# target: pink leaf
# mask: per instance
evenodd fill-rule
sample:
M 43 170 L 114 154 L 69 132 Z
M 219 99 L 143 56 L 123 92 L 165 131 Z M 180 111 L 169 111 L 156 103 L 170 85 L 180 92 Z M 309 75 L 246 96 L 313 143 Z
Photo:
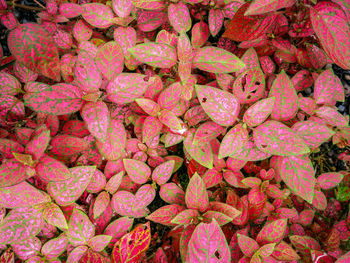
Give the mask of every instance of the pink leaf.
M 292 129 L 305 143 L 308 147 L 313 148 L 319 147 L 322 143 L 327 142 L 335 133 L 334 131 L 330 129 L 325 125 L 320 124 L 312 121 L 300 121 L 302 122 L 298 122 L 293 125 Z
M 14 96 L 18 94 L 21 90 L 21 85 L 19 81 L 13 76 L 5 72 L 1 71 L 0 74 L 0 80 L 1 94 L 4 95 L 10 95 Z
M 96 101 L 98 102 L 89 102 L 84 105 L 81 112 L 81 115 L 86 124 L 88 129 L 94 137 L 96 137 L 99 141 L 104 142 L 106 141 L 107 133 L 110 122 L 110 116 L 109 111 L 107 106 L 104 102 L 100 101 Z
M 33 110 L 40 113 L 44 113 L 54 115 L 63 115 L 73 113 L 79 110 L 82 106 L 83 102 L 82 98 L 82 94 L 79 88 L 73 85 L 64 83 L 56 84 L 52 86 L 47 85 L 43 83 L 35 82 L 29 82 L 25 87 L 26 93 L 24 97 L 25 104 Z
M 177 42 L 177 54 L 179 61 L 183 62 L 187 62 L 192 60 L 192 46 L 190 40 L 185 32 L 181 32 L 179 36 Z
M 79 53 L 74 69 L 74 80 L 80 88 L 84 93 L 93 93 L 98 92 L 100 87 L 102 84 L 102 78 L 101 74 L 96 65 L 92 56 L 91 56 L 86 52 L 83 51 Z M 91 47 L 88 48 L 91 49 Z M 86 42 L 89 43 L 91 42 Z
M 95 27 L 103 29 L 107 28 L 113 25 L 112 19 L 114 15 L 110 7 L 106 5 L 99 3 L 88 3 L 90 4 L 85 4 L 81 6 L 84 8 L 84 12 L 82 14 L 83 18 L 90 24 Z
M 312 23 L 313 28 L 318 38 L 321 43 L 323 48 L 329 57 L 339 66 L 345 69 L 350 69 L 350 49 L 348 48 L 350 45 L 350 30 L 349 23 L 345 14 L 338 4 L 330 2 L 321 2 L 317 4 L 317 5 L 310 9 L 310 19 Z
M 117 15 L 118 17 L 125 18 L 130 15 L 131 11 L 133 7 L 132 1 L 130 0 L 113 0 L 112 2 L 112 6 L 114 11 Z
M 327 106 L 322 106 L 315 111 L 316 115 L 326 122 L 328 124 L 332 126 L 343 127 L 347 126 L 348 124 L 348 120 L 334 108 Z
M 93 208 L 93 213 L 94 219 L 98 218 L 105 210 L 109 204 L 110 202 L 110 195 L 106 191 L 102 191 L 101 194 L 100 192 L 96 198 Z
M 136 99 L 142 96 L 146 91 L 147 87 L 147 83 L 144 81 L 145 75 L 134 73 L 121 73 L 112 81 L 108 85 L 106 90 L 107 90 L 108 99 L 115 103 L 124 104 L 132 102 Z
M 200 216 L 198 210 L 190 209 L 186 209 L 178 214 L 175 218 L 171 220 L 171 223 L 178 225 L 184 225 L 191 224 L 194 219 L 195 221 L 197 217 Z
M 179 186 L 174 183 L 167 183 L 163 185 L 162 185 L 160 189 L 159 196 L 160 194 L 161 199 L 168 203 L 172 204 L 176 204 L 185 205 L 185 192 Z
M 30 238 L 23 240 L 20 241 L 11 245 L 15 253 L 20 259 L 25 260 L 26 260 L 36 255 L 40 252 L 41 246 L 41 242 L 38 238 L 34 237 L 30 237 Z
M 239 111 L 240 106 L 238 101 L 235 96 L 226 91 L 221 90 L 213 87 L 207 86 L 196 85 L 195 87 L 197 95 L 202 107 L 212 120 L 218 124 L 224 126 L 232 126 L 236 121 Z
M 328 70 L 323 71 L 318 77 L 315 83 L 314 97 L 316 101 L 317 104 L 334 105 L 337 101 L 343 102 L 344 100 L 344 89 L 341 82 L 331 69 L 326 69 Z
M 137 160 L 129 159 L 124 159 L 123 161 L 125 170 L 130 177 L 135 183 L 142 184 L 146 183 L 151 175 L 151 171 L 149 167 L 143 162 Z
M 217 185 L 221 183 L 223 179 L 223 176 L 221 171 L 219 172 L 215 167 L 211 169 L 209 169 L 207 170 L 202 177 L 204 183 L 207 189 L 208 189 Z
M 130 48 L 136 45 L 137 39 L 137 37 L 135 29 L 132 27 L 119 27 L 114 30 L 114 39 L 122 49 L 125 59 L 130 59 L 130 52 L 127 50 Z
M 253 132 L 254 139 L 259 149 L 262 151 L 276 155 L 288 156 L 295 155 L 299 155 L 304 154 L 310 152 L 310 150 L 300 137 L 299 137 L 287 126 L 279 122 L 275 121 L 267 121 L 261 125 L 256 128 Z
M 277 77 L 274 81 L 269 94 L 269 97 L 275 97 L 275 102 L 273 110 L 271 114 L 271 119 L 282 121 L 286 121 L 292 118 L 296 115 L 298 108 L 298 102 L 297 104 L 298 98 L 295 89 L 290 79 L 286 73 L 283 70 Z
M 281 162 L 279 168 L 279 173 L 282 179 L 293 192 L 308 202 L 311 203 L 313 199 L 314 193 L 314 189 L 316 181 L 314 173 L 315 173 L 311 162 L 308 157 L 304 155 L 298 156 L 290 156 L 282 157 Z
M 60 82 L 60 67 L 58 50 L 54 44 L 52 38 L 44 28 L 38 24 L 30 23 L 20 25 L 10 32 L 8 39 L 8 44 L 11 54 L 22 64 L 31 70 L 44 76 Z
M 200 223 L 196 228 L 193 233 L 188 245 L 188 262 L 208 262 L 214 260 L 216 260 L 212 262 L 231 262 L 231 257 L 230 250 L 227 243 L 226 239 L 223 233 L 215 219 L 210 224 Z
M 253 127 L 257 126 L 263 123 L 268 117 L 271 113 L 274 107 L 275 99 L 275 97 L 271 97 L 269 98 L 263 99 L 257 102 L 248 108 L 245 112 L 243 118 L 243 120 L 248 126 Z
M 336 262 L 337 263 L 347 263 L 350 259 L 350 252 L 349 252 L 345 254 L 339 258 L 338 259 Z
M 112 236 L 106 235 L 97 235 L 90 239 L 87 244 L 88 244 L 91 249 L 97 252 L 101 252 L 110 242 L 112 238 Z
M 248 257 L 252 257 L 255 252 L 259 249 L 259 246 L 257 242 L 253 239 L 249 237 L 242 234 L 238 234 L 237 236 L 238 240 L 238 244 L 240 248 L 244 255 Z
M 231 222 L 232 220 L 232 218 L 223 213 L 215 211 L 207 211 L 201 216 L 203 217 L 203 221 L 201 222 L 208 223 L 209 223 L 213 221 L 213 219 L 215 219 L 220 227 L 227 224 Z
M 146 217 L 146 219 L 154 222 L 157 223 L 168 226 L 174 226 L 176 225 L 170 222 L 181 212 L 186 209 L 184 207 L 176 204 L 171 204 L 173 205 L 169 205 L 163 206 L 155 211 L 153 213 Z
M 107 235 L 112 236 L 110 243 L 113 244 L 120 238 L 128 232 L 131 228 L 133 224 L 134 219 L 127 217 L 120 217 L 109 224 L 106 228 L 104 232 Z
M 0 188 L 0 206 L 11 209 L 14 208 L 31 206 L 48 202 L 50 201 L 50 197 L 44 192 L 39 190 L 30 184 L 25 181 L 16 185 L 8 187 L 4 187 Z
M 52 239 L 45 243 L 42 247 L 41 252 L 46 258 L 51 259 L 57 258 L 65 251 L 68 244 L 68 242 L 67 237 L 63 234 L 62 234 L 56 238 Z
M 200 211 L 201 212 L 205 212 L 209 207 L 209 203 L 208 194 L 204 183 L 201 177 L 196 173 L 195 173 L 190 180 L 190 181 L 186 189 L 186 192 L 185 199 L 187 207 L 191 209 L 196 209 Z
M 247 144 L 248 140 L 248 133 L 247 129 L 242 126 L 241 124 L 238 124 L 232 128 L 224 137 L 220 145 L 218 157 L 220 159 L 230 156 L 238 152 L 239 151 Z
M 75 247 L 83 245 L 95 235 L 95 227 L 91 222 L 88 217 L 83 211 L 76 209 L 74 209 L 68 224 L 68 229 L 66 233 L 67 235 L 68 241 Z
M 203 21 L 201 21 L 193 25 L 192 32 L 191 41 L 194 48 L 200 48 L 208 39 L 210 34 L 209 33 L 209 26 Z
M 6 217 L 0 223 L 0 234 L 1 232 L 0 241 L 0 245 L 7 244 L 12 244 L 10 243 L 21 241 L 33 236 L 37 235 L 41 230 L 43 226 L 43 220 L 40 215 L 38 210 L 31 208 L 17 208 L 19 209 L 14 209 L 8 213 Z
M 168 18 L 171 25 L 178 33 L 181 33 L 181 31 L 185 31 L 186 32 L 190 30 L 192 23 L 190 14 L 188 8 L 186 4 L 182 2 L 180 2 L 176 4 L 171 3 L 168 7 Z
M 265 225 L 259 233 L 257 237 L 256 236 L 256 240 L 259 244 L 264 245 L 270 243 L 277 243 L 281 241 L 283 239 L 287 225 L 287 219 L 280 219 L 275 221 L 274 221 Z
M 24 147 L 19 143 L 15 141 L 8 139 L 4 138 L 0 138 L 0 149 L 1 155 L 2 155 L 6 158 L 11 159 L 9 158 L 14 158 L 13 152 L 20 153 L 24 153 Z
M 71 156 L 75 154 L 79 153 L 87 149 L 88 147 L 88 143 L 84 140 L 80 138 L 68 135 L 58 135 L 51 140 L 51 148 L 52 146 L 51 152 L 59 156 Z
M 99 47 L 99 49 L 95 58 L 95 61 L 96 65 L 99 69 L 103 76 L 109 80 L 113 80 L 123 71 L 124 65 L 124 58 L 122 50 L 118 43 L 114 41 L 110 41 Z
M 80 15 L 84 12 L 84 8 L 81 6 L 77 4 L 72 3 L 68 3 L 64 2 L 66 3 L 61 3 L 59 7 L 59 13 L 67 18 L 72 18 L 76 17 Z
M 177 61 L 177 57 L 176 50 L 174 47 L 164 44 L 158 43 L 143 43 L 145 44 L 140 44 L 128 50 L 132 55 L 140 61 L 151 66 L 161 68 L 170 68 L 175 65 Z
M 160 165 L 156 167 L 152 173 L 152 180 L 156 182 L 157 182 L 158 185 L 164 185 L 170 178 L 172 174 L 174 169 L 175 162 L 174 160 L 170 160 L 170 161 L 165 162 Z
M 327 198 L 323 192 L 315 190 L 314 194 L 314 198 L 312 202 L 312 205 L 318 210 L 324 211 L 327 207 Z
M 138 204 L 135 197 L 132 193 L 125 191 L 119 191 L 113 195 L 111 202 L 112 209 L 122 216 L 126 216 L 133 217 L 137 218 L 144 217 L 149 213 L 148 209 L 138 206 Z
M 66 165 L 65 165 L 59 161 L 47 155 L 44 155 L 40 160 L 36 167 L 36 170 L 37 174 L 42 180 L 47 181 L 60 181 L 69 179 L 72 176 L 69 170 Z
M 248 161 L 254 161 L 263 160 L 271 156 L 271 154 L 264 151 L 261 151 L 251 139 L 253 137 L 250 137 L 247 144 L 240 150 L 237 152 L 231 155 L 230 157 L 241 160 Z
M 336 187 L 342 180 L 344 176 L 343 174 L 335 172 L 330 172 L 328 173 L 322 173 L 317 179 L 317 183 L 322 189 L 327 190 Z
M 204 146 L 217 137 L 224 131 L 224 128 L 214 122 L 210 121 L 204 123 L 196 129 L 196 132 L 194 136 L 194 144 L 196 144 L 200 146 Z
M 11 159 L 7 161 L 2 163 L 0 167 L 0 175 L 1 173 L 0 182 L 0 188 L 4 187 L 8 187 L 16 185 L 26 180 L 27 176 L 26 177 L 25 165 L 19 162 L 15 159 Z
M 251 15 L 256 15 L 268 13 L 272 11 L 275 11 L 279 9 L 286 8 L 293 6 L 295 2 L 295 0 L 271 0 L 267 1 L 263 0 L 254 0 L 250 5 L 248 9 L 245 13 L 246 16 Z
M 158 120 L 163 124 L 169 128 L 173 130 L 181 131 L 183 132 L 184 130 L 184 124 L 180 118 L 176 116 L 173 112 L 165 109 L 164 109 L 159 112 Z
M 149 205 L 154 199 L 156 195 L 156 192 L 153 186 L 149 184 L 144 184 L 146 185 L 142 185 L 138 190 L 135 195 L 135 201 L 138 207 L 145 207 Z
M 120 158 L 123 154 L 125 149 L 126 141 L 126 132 L 123 124 L 118 121 L 114 120 L 111 120 L 108 128 L 107 133 L 106 142 L 104 143 L 97 141 L 96 144 L 101 154 L 108 160 L 116 160 Z
M 228 73 L 237 71 L 246 65 L 237 57 L 233 54 L 223 49 L 215 47 L 210 46 L 204 47 L 199 49 L 196 53 L 193 59 L 193 67 L 206 71 L 214 73 Z
M 171 110 L 178 104 L 180 100 L 181 90 L 182 89 L 181 84 L 180 82 L 176 82 L 172 84 L 167 88 L 161 91 L 161 93 L 159 94 L 157 102 L 159 106 L 163 109 Z
M 68 228 L 67 222 L 63 213 L 59 206 L 52 202 L 51 202 L 47 204 L 46 205 L 43 210 L 43 217 L 49 224 L 59 228 L 63 231 L 67 230 Z
M 55 200 L 58 205 L 65 206 L 70 204 L 76 201 L 83 193 L 88 185 L 95 170 L 95 166 L 80 166 L 69 169 L 72 175 L 72 177 L 67 180 L 58 182 L 50 182 L 47 187 L 49 193 Z
M 111 194 L 114 194 L 118 189 L 122 181 L 124 175 L 124 171 L 121 171 L 110 178 L 105 187 L 105 190 Z
M 25 153 L 30 154 L 34 157 L 34 160 L 39 160 L 46 150 L 49 144 L 50 139 L 50 131 L 46 129 L 46 125 L 45 128 L 44 127 L 40 133 L 40 129 L 43 127 L 40 127 L 35 131 L 36 135 L 29 141 L 25 148 Z
M 293 248 L 285 242 L 283 241 L 280 242 L 280 243 L 276 245 L 273 253 L 272 256 L 278 260 L 284 261 L 288 261 L 299 260 L 300 258 L 299 256 Z
M 151 10 L 155 10 L 162 9 L 165 7 L 165 3 L 161 0 L 146 0 L 148 1 L 142 0 L 131 0 L 132 4 L 137 7 L 142 9 Z
M 224 14 L 222 10 L 220 9 L 210 9 L 209 12 L 208 23 L 209 21 L 209 27 L 211 34 L 211 35 L 215 37 L 221 29 L 223 25 L 224 21 Z

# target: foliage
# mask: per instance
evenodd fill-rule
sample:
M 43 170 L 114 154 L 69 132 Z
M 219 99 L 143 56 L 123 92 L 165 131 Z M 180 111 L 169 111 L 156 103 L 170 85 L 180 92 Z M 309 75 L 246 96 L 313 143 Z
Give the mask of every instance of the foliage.
M 350 70 L 350 15 L 348 1 L 286 0 L 189 0 L 175 1 L 149 0 L 75 1 L 47 0 L 45 9 L 38 13 L 38 22 L 20 24 L 4 0 L 0 0 L 0 15 L 2 24 L 9 29 L 8 46 L 16 63 L 0 70 L 0 242 L 1 262 L 124 262 L 189 262 L 233 262 L 349 262 L 350 215 L 348 204 L 350 197 L 350 171 L 320 168 L 316 157 L 325 143 L 345 148 L 350 146 L 349 117 L 338 112 L 336 106 L 346 99 L 343 84 L 332 69 L 331 64 Z M 350 162 L 349 152 L 345 151 L 338 159 Z

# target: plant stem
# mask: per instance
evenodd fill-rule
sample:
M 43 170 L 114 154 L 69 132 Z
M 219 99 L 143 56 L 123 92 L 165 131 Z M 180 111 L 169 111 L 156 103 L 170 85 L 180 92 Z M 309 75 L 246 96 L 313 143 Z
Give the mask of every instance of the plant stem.
M 37 7 L 28 6 L 26 5 L 18 4 L 14 3 L 13 6 L 14 7 L 16 7 L 29 10 L 40 11 L 44 11 L 45 9 Z

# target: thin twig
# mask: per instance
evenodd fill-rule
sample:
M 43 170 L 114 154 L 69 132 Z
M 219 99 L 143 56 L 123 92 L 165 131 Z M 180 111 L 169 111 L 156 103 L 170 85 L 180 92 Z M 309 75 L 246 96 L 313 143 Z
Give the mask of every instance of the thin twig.
M 27 6 L 28 5 L 17 4 L 15 2 L 13 6 L 16 7 L 29 10 L 40 11 L 44 11 L 45 9 L 37 7 Z
M 39 1 L 35 0 L 34 1 L 35 3 L 41 7 L 46 10 L 46 7 L 42 5 Z

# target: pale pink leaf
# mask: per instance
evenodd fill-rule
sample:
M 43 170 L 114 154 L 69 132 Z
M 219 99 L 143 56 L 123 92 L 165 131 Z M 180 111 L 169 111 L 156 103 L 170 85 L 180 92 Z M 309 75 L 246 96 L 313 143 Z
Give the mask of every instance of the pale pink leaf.
M 59 206 L 52 202 L 50 202 L 44 206 L 43 213 L 43 217 L 46 221 L 48 223 L 63 230 L 63 231 L 67 229 L 68 227 L 65 217 L 62 211 Z
M 185 193 L 182 188 L 181 188 L 177 185 L 174 183 L 167 183 L 163 185 L 162 185 L 159 192 L 161 199 L 168 203 L 172 204 L 176 204 L 185 205 Z
M 315 83 L 314 93 L 314 97 L 316 101 L 317 104 L 334 105 L 337 101 L 343 102 L 344 100 L 344 89 L 342 84 L 338 77 L 334 74 L 333 70 L 329 69 L 323 71 L 318 77 Z
M 222 10 L 220 9 L 210 9 L 209 12 L 208 23 L 209 21 L 209 27 L 211 34 L 211 35 L 215 37 L 221 29 L 223 25 L 224 21 L 224 14 Z
M 94 172 L 95 172 L 96 166 L 80 166 L 69 169 L 72 175 L 72 177 L 66 180 L 57 182 L 50 182 L 47 187 L 49 193 L 55 200 L 58 205 L 65 206 L 70 204 L 74 202 L 82 195 L 89 183 Z
M 327 190 L 336 187 L 343 179 L 344 175 L 340 173 L 336 172 L 330 172 L 328 173 L 322 173 L 317 179 L 317 183 L 322 189 Z
M 97 252 L 101 252 L 110 242 L 112 240 L 112 236 L 106 235 L 97 235 L 90 239 L 87 243 L 89 247 L 93 250 Z
M 41 246 L 42 245 L 40 240 L 36 237 L 30 237 L 30 238 L 14 243 L 11 245 L 16 255 L 22 260 L 26 260 L 36 255 L 40 252 Z
M 192 24 L 191 17 L 189 11 L 189 10 L 186 4 L 182 2 L 180 2 L 175 4 L 171 3 L 168 7 L 168 18 L 171 26 L 179 33 L 181 33 L 181 31 L 185 31 L 186 32 L 190 30 Z
M 129 176 L 134 182 L 139 184 L 143 184 L 147 182 L 151 175 L 151 170 L 148 165 L 147 165 L 143 162 L 137 160 L 129 159 L 124 159 L 123 161 L 125 170 Z
M 283 239 L 287 225 L 287 219 L 279 219 L 265 225 L 261 230 L 256 238 L 256 240 L 260 245 L 264 245 L 270 243 L 277 243 L 281 241 Z
M 165 162 L 155 168 L 152 173 L 152 180 L 156 182 L 157 182 L 158 185 L 164 185 L 170 178 L 172 174 L 174 169 L 175 162 L 174 160 L 170 160 L 170 161 Z
M 36 170 L 37 174 L 42 180 L 47 181 L 60 181 L 69 179 L 72 176 L 70 170 L 61 162 L 45 154 L 40 158 L 40 160 L 38 164 L 37 163 Z
M 101 194 L 100 192 L 96 198 L 93 208 L 93 215 L 94 219 L 98 218 L 105 210 L 109 204 L 110 202 L 110 195 L 106 191 L 102 191 Z
M 107 235 L 112 236 L 112 238 L 110 242 L 113 244 L 120 238 L 126 234 L 131 228 L 133 224 L 134 219 L 126 216 L 125 217 L 121 217 L 115 220 L 109 224 L 106 228 L 104 232 Z
M 84 8 L 84 12 L 82 14 L 83 18 L 90 24 L 95 27 L 103 29 L 107 28 L 113 25 L 112 19 L 114 16 L 113 12 L 109 6 L 99 3 L 88 3 L 90 4 L 85 4 L 81 6 Z
M 226 240 L 225 236 L 222 231 L 215 219 L 212 222 L 208 224 L 204 223 L 200 223 L 196 228 L 193 233 L 188 245 L 188 262 L 231 262 L 231 255 L 229 247 Z
M 95 235 L 95 227 L 92 223 L 88 217 L 83 211 L 76 209 L 74 209 L 68 224 L 68 229 L 66 233 L 67 235 L 68 241 L 75 247 L 83 245 Z
M 328 124 L 332 126 L 340 127 L 344 127 L 348 125 L 348 120 L 334 108 L 332 107 L 326 106 L 322 106 L 315 111 L 316 115 L 319 117 Z
M 56 238 L 50 240 L 43 245 L 41 249 L 41 252 L 46 258 L 51 259 L 58 258 L 66 249 L 68 245 L 68 241 L 67 237 L 63 234 L 62 234 Z
M 199 146 L 193 143 L 193 133 L 189 133 L 185 139 L 184 144 L 184 148 L 189 154 L 193 159 L 203 166 L 209 169 L 213 168 L 213 153 L 212 148 L 207 145 L 203 147 L 204 146 Z
M 248 133 L 247 129 L 240 124 L 235 125 L 229 132 L 228 131 L 222 140 L 219 150 L 218 157 L 220 159 L 230 156 L 236 153 L 244 147 L 248 142 Z
M 268 117 L 271 113 L 274 107 L 275 99 L 275 97 L 271 97 L 269 98 L 263 99 L 257 102 L 248 108 L 245 112 L 243 118 L 243 120 L 248 126 L 253 127 L 257 126 L 263 123 Z
M 204 212 L 208 209 L 209 205 L 208 193 L 206 189 L 205 185 L 201 177 L 196 173 L 195 173 L 190 180 L 190 181 L 186 189 L 186 192 L 185 199 L 187 207 L 191 209 L 196 209 L 200 211 L 200 212 Z

